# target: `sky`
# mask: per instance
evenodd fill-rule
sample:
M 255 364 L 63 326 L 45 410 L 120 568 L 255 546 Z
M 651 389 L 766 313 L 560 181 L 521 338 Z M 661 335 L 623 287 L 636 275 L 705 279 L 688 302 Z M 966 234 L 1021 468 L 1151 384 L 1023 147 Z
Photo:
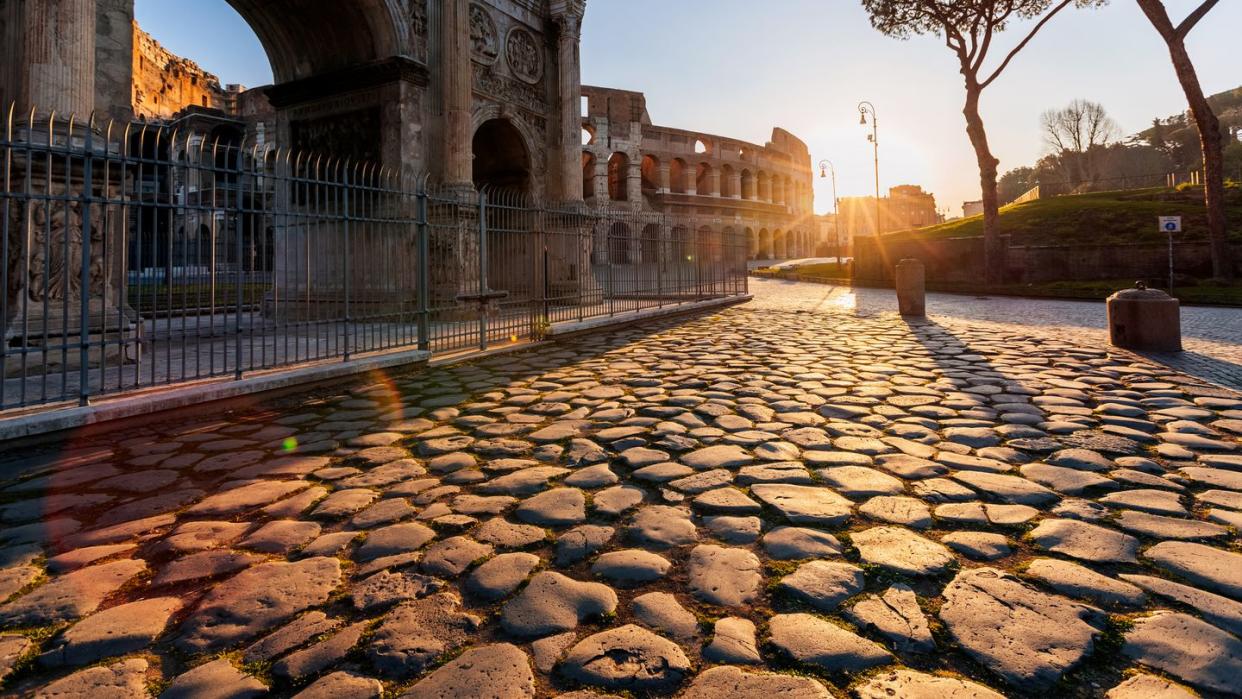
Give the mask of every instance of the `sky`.
M 870 195 L 874 190 L 873 155 L 856 108 L 861 99 L 874 103 L 879 117 L 881 190 L 900 184 L 919 184 L 936 195 L 939 208 L 960 216 L 962 202 L 979 198 L 978 170 L 961 111 L 965 95 L 954 55 L 935 37 L 892 40 L 873 30 L 858 0 L 589 0 L 581 43 L 583 83 L 643 91 L 654 124 L 697 130 L 763 144 L 779 125 L 808 143 L 814 164 L 829 158 L 838 172 L 838 196 Z M 1080 97 L 1102 103 L 1127 135 L 1149 127 L 1152 120 L 1185 110 L 1185 101 L 1164 45 L 1133 0 L 1113 0 L 1103 9 L 1066 11 L 1054 18 L 983 95 L 982 110 L 994 154 L 1001 160 L 1001 171 L 1033 163 L 1047 151 L 1039 130 L 1039 114 Z M 271 82 L 271 70 L 256 37 L 224 0 L 135 0 L 138 22 L 173 52 L 195 60 L 226 82 L 255 86 Z M 1242 86 L 1242 64 L 1237 55 L 1238 27 L 1242 27 L 1242 0 L 1224 0 L 1195 29 L 1187 43 L 1206 93 Z M 992 66 L 1023 36 L 1028 25 L 1016 24 L 996 44 Z M 816 211 L 832 211 L 832 181 L 816 177 Z M 1165 0 L 1175 19 L 1186 15 L 1200 0 Z

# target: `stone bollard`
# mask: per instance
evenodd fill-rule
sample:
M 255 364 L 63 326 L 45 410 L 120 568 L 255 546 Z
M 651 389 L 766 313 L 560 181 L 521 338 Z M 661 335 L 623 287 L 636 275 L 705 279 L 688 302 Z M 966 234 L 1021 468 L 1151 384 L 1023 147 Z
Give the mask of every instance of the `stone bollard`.
M 1139 351 L 1172 352 L 1182 352 L 1180 321 L 1180 306 L 1178 301 L 1163 291 L 1147 288 L 1145 282 L 1136 282 L 1136 288 L 1119 291 L 1107 299 L 1107 315 L 1111 343 L 1115 346 Z
M 900 314 L 904 316 L 914 316 L 921 317 L 925 315 L 925 269 L 923 263 L 916 259 L 904 259 L 896 266 L 895 284 Z

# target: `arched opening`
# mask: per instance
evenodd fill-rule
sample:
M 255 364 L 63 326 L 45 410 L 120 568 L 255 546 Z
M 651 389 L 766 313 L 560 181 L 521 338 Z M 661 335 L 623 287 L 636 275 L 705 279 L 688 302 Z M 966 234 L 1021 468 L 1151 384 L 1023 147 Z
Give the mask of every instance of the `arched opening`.
M 472 145 L 474 155 L 473 164 L 473 181 L 476 188 L 502 189 L 526 193 L 530 192 L 530 161 L 527 149 L 520 132 L 507 119 L 499 118 L 484 122 L 475 133 Z
M 647 225 L 643 228 L 640 240 L 641 262 L 645 264 L 654 264 L 659 262 L 659 251 L 661 232 L 661 225 L 653 223 Z
M 748 169 L 744 169 L 741 174 L 741 198 L 745 200 L 756 200 L 755 178 L 752 172 Z
M 585 150 L 582 154 L 583 198 L 588 201 L 593 200 L 596 194 L 595 189 L 596 158 L 594 154 Z
M 670 192 L 684 195 L 687 191 L 687 167 L 685 162 L 680 159 L 673 159 L 670 164 Z
M 697 168 L 696 177 L 696 190 L 698 195 L 703 196 L 712 196 L 715 192 L 712 184 L 713 174 L 713 169 L 711 165 L 707 163 L 700 163 Z
M 730 165 L 726 164 L 722 166 L 721 175 L 721 196 L 727 198 L 733 198 L 739 193 L 734 190 L 734 183 L 735 169 Z
M 632 260 L 631 256 L 633 248 L 630 228 L 626 223 L 617 221 L 613 223 L 609 230 L 608 251 L 608 262 L 612 264 L 629 264 Z
M 658 159 L 652 155 L 644 155 L 641 165 L 641 189 L 644 194 L 655 194 L 661 190 L 660 173 L 660 164 Z
M 629 160 L 625 153 L 617 152 L 610 157 L 607 170 L 609 197 L 611 201 L 628 201 L 628 182 Z
M 701 155 L 710 154 L 711 150 L 709 144 L 702 139 L 697 139 L 695 143 L 694 152 Z
M 582 138 L 582 145 L 594 145 L 596 134 L 593 128 L 586 126 L 582 128 L 581 140 Z
M 406 24 L 400 18 L 400 5 L 392 0 L 226 0 L 258 35 L 270 62 L 275 82 L 280 83 L 328 74 L 393 56 L 417 54 L 402 30 Z
M 758 259 L 765 260 L 769 260 L 773 259 L 773 244 L 771 232 L 768 229 L 764 228 L 759 231 L 758 237 L 759 241 L 758 246 Z
M 669 257 L 671 261 L 678 262 L 685 262 L 690 255 L 689 242 L 690 231 L 684 226 L 679 225 L 674 227 L 670 232 L 669 249 Z

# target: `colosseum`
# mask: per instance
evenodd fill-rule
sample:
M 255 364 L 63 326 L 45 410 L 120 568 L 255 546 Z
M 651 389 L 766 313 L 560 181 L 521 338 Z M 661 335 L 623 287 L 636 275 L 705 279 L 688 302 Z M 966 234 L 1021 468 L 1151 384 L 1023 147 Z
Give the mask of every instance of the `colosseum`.
M 811 161 L 807 145 L 786 130 L 774 127 L 770 142 L 762 145 L 702 132 L 653 125 L 643 93 L 583 85 L 583 199 L 595 206 L 659 212 L 686 216 L 727 240 L 744 233 L 750 260 L 783 259 L 813 255 L 816 244 Z M 640 254 L 635 244 L 628 255 Z

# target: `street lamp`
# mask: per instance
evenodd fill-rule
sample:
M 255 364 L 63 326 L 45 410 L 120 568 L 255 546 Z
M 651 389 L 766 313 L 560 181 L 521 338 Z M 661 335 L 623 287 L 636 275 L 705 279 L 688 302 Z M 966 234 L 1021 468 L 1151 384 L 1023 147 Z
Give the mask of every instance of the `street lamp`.
M 876 211 L 875 228 L 878 246 L 881 232 L 880 207 L 880 185 L 878 151 L 879 146 L 878 139 L 878 121 L 874 105 L 868 101 L 859 102 L 858 108 L 860 115 L 860 125 L 867 126 L 869 115 L 870 117 L 872 132 L 867 139 L 873 143 L 875 170 L 875 195 Z
M 834 247 L 839 263 L 841 255 L 840 237 L 839 204 L 835 168 L 830 160 L 825 159 L 819 162 L 821 173 L 821 178 L 827 178 L 830 171 L 834 197 Z

